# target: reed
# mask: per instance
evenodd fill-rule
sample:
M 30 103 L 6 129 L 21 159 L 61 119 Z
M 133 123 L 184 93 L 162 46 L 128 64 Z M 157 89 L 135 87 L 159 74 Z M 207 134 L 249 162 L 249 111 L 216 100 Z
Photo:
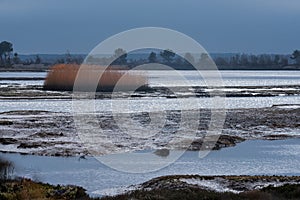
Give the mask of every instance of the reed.
M 81 66 L 76 64 L 57 64 L 52 67 L 48 73 L 44 83 L 44 90 L 68 91 L 72 91 L 76 79 L 76 85 L 78 90 L 88 91 L 92 90 L 96 83 L 98 82 L 97 86 L 96 91 L 105 91 L 112 92 L 118 82 L 118 90 L 131 90 L 134 88 L 140 88 L 147 87 L 148 81 L 146 77 L 141 73 L 136 72 L 131 72 L 127 69 L 115 66 L 106 68 L 105 70 L 103 66 L 89 65 L 85 65 Z M 99 73 L 103 74 L 102 75 L 99 81 Z M 79 76 L 76 75 L 80 72 Z
M 0 158 L 0 181 L 3 180 L 7 179 L 13 174 L 14 168 L 12 163 L 8 161 L 4 160 Z

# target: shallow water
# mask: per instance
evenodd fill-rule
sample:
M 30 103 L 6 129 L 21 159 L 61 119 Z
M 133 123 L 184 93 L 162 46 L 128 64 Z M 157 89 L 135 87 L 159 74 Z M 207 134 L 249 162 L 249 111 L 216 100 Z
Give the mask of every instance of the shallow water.
M 291 85 L 298 85 L 300 78 L 300 71 L 247 71 L 249 70 L 242 71 L 227 70 L 223 71 L 219 71 L 222 78 L 225 86 L 252 86 Z M 208 75 L 202 77 L 194 71 L 148 71 L 149 81 L 150 85 L 160 85 L 162 84 L 166 86 L 181 86 L 185 85 L 202 86 L 206 85 L 204 77 L 209 79 L 214 80 L 214 73 L 210 73 L 208 70 Z M 184 77 L 187 81 L 181 80 L 177 78 Z M 203 74 L 207 72 L 204 70 Z
M 4 78 L 13 77 L 13 78 L 20 77 L 18 78 L 22 77 L 31 78 L 33 77 L 38 78 L 42 78 L 46 77 L 47 73 L 48 72 L 0 72 L 0 78 Z
M 102 195 L 108 190 L 140 183 L 148 180 L 154 177 L 171 174 L 191 174 L 214 175 L 236 175 L 247 174 L 252 175 L 256 174 L 281 175 L 300 175 L 300 139 L 289 139 L 291 140 L 269 141 L 246 141 L 234 147 L 211 152 L 208 156 L 203 159 L 198 158 L 198 152 L 187 152 L 177 161 L 173 164 L 163 169 L 156 172 L 141 174 L 130 174 L 116 171 L 102 164 L 92 157 L 87 157 L 86 160 L 75 157 L 61 158 L 63 157 L 48 157 L 0 153 L 0 157 L 13 161 L 15 164 L 15 175 L 32 178 L 37 180 L 54 184 L 74 184 L 82 186 L 88 190 L 89 194 L 94 195 Z M 225 85 L 230 86 L 254 86 L 299 85 L 300 75 L 300 71 L 223 71 L 221 72 Z M 18 110 L 42 110 L 58 112 L 73 112 L 72 100 L 0 100 L 0 112 Z M 269 107 L 275 104 L 300 104 L 300 96 L 277 96 L 275 97 L 230 97 L 226 98 L 226 108 L 250 108 Z M 148 71 L 150 85 L 180 86 L 185 85 L 185 82 L 179 81 L 175 75 L 166 71 Z M 189 101 L 195 101 L 195 103 L 186 105 L 182 109 L 210 108 L 211 100 L 208 98 L 185 98 Z M 18 72 L 6 73 L 0 73 L 0 77 L 45 77 L 47 73 L 25 72 Z M 188 85 L 205 85 L 204 80 L 199 78 L 194 71 L 181 71 L 182 75 L 188 79 Z M 169 109 L 178 109 L 176 99 L 163 99 L 157 108 L 162 110 Z M 96 100 L 96 111 L 111 111 L 112 100 L 100 100 Z M 43 85 L 43 81 L 0 81 L 1 88 L 4 84 L 39 85 Z M 137 109 L 148 108 L 144 105 L 155 103 L 152 99 L 144 98 Z M 113 101 L 117 104 L 125 99 L 118 99 Z
M 225 148 L 218 151 L 212 151 L 207 157 L 200 159 L 197 152 L 186 151 L 181 158 L 174 163 L 167 167 L 155 172 L 139 174 L 135 174 L 120 172 L 109 168 L 92 157 L 87 157 L 87 159 L 80 159 L 77 157 L 49 157 L 26 155 L 0 153 L 0 157 L 14 162 L 15 168 L 15 175 L 29 178 L 53 184 L 74 184 L 79 185 L 87 189 L 88 193 L 92 195 L 102 195 L 108 190 L 116 190 L 123 187 L 144 182 L 152 178 L 159 176 L 177 174 L 223 175 L 300 175 L 300 139 L 290 139 L 286 140 L 269 141 L 265 140 L 257 140 L 247 141 L 239 144 L 235 147 Z M 135 163 L 142 166 L 148 163 Z
M 146 98 L 141 100 L 130 101 L 119 99 L 113 100 L 103 99 L 99 99 L 95 100 L 95 111 L 99 112 L 112 111 L 113 105 L 125 105 L 126 102 L 133 106 L 134 104 L 134 108 L 132 111 L 136 110 L 140 111 L 142 110 L 149 111 L 150 108 L 155 108 L 157 111 L 182 109 L 188 110 L 192 109 L 207 108 L 212 108 L 212 102 L 210 98 L 199 98 L 175 99 L 148 99 Z M 73 112 L 76 107 L 73 108 L 72 100 L 0 100 L 0 112 L 12 111 L 17 110 L 40 110 L 58 112 Z M 226 97 L 225 103 L 226 109 L 249 108 L 253 108 L 270 107 L 276 104 L 300 104 L 300 96 L 277 96 L 273 97 Z M 186 104 L 184 103 L 186 100 Z
M 234 70 L 226 70 L 224 71 L 219 71 L 222 78 L 225 86 L 251 86 L 292 85 L 299 85 L 300 75 L 300 71 L 250 71 L 246 70 L 242 71 Z M 195 71 L 186 70 L 184 71 L 172 71 L 152 70 L 144 72 L 149 78 L 149 84 L 152 86 L 162 85 L 169 86 L 183 86 L 187 85 L 200 86 L 204 86 L 206 85 L 205 81 L 201 75 Z M 47 72 L 0 72 L 0 78 L 3 77 L 39 77 L 41 78 L 46 77 Z M 30 85 L 36 84 L 37 85 L 42 85 L 44 81 L 1 81 L 2 85 L 4 82 L 25 85 L 29 84 Z M 214 73 L 211 73 L 204 77 L 207 77 L 214 80 Z M 203 71 L 203 73 L 209 72 L 211 71 Z
M 274 85 L 276 91 L 276 85 L 299 85 L 300 75 L 300 71 L 220 71 L 225 85 L 230 86 L 270 86 Z M 68 100 L 0 100 L 0 112 L 15 110 L 41 110 L 63 112 L 73 112 L 72 101 Z M 206 85 L 204 80 L 200 78 L 196 71 L 161 71 L 155 70 L 145 72 L 149 77 L 149 85 L 155 85 L 173 86 L 180 85 L 193 85 L 202 86 Z M 282 94 L 282 96 L 268 97 L 230 97 L 226 98 L 226 108 L 230 109 L 239 108 L 250 108 L 269 107 L 276 104 L 300 104 L 300 96 L 283 96 L 287 94 Z M 186 98 L 185 101 L 192 101 L 195 103 L 186 103 L 183 107 L 177 108 L 178 104 L 176 99 L 164 99 L 160 102 L 156 102 L 162 99 L 155 98 L 156 100 L 144 98 L 133 103 L 138 110 L 153 106 L 153 103 L 160 110 L 188 109 L 211 108 L 211 99 L 207 98 Z M 1 72 L 0 77 L 45 77 L 47 73 L 43 72 Z M 112 103 L 118 106 L 118 101 L 125 101 L 123 100 L 99 100 L 101 99 L 95 101 L 96 107 L 96 111 L 112 111 Z M 39 85 L 43 85 L 43 81 L 0 81 L 0 86 L 5 88 L 4 84 Z M 188 80 L 188 82 L 184 82 L 179 78 L 178 74 Z M 223 90 L 226 92 L 235 91 L 229 88 Z M 281 90 L 292 90 L 295 88 L 281 88 Z M 213 77 L 213 73 L 208 75 L 209 77 Z

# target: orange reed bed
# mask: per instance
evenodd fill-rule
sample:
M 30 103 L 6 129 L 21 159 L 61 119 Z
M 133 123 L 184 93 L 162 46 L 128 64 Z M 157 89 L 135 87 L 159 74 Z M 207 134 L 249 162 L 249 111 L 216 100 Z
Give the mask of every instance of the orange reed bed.
M 84 65 L 80 66 L 75 64 L 57 64 L 52 67 L 48 73 L 44 83 L 44 90 L 68 91 L 72 91 L 76 79 L 76 90 L 87 91 L 91 91 L 95 90 L 96 85 L 96 91 L 113 91 L 117 83 L 116 89 L 121 90 L 133 90 L 138 89 L 142 90 L 148 88 L 148 81 L 146 77 L 140 73 L 133 73 L 128 70 L 124 70 L 120 67 L 110 67 L 104 70 L 104 66 Z M 101 77 L 99 81 L 99 74 L 101 74 Z

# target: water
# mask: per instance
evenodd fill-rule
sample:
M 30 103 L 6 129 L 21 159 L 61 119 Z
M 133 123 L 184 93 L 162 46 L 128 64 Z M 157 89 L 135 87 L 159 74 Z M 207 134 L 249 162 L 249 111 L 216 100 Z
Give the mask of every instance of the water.
M 19 110 L 39 110 L 57 112 L 74 112 L 73 107 L 72 100 L 0 100 L 0 112 L 14 111 Z M 190 104 L 185 104 L 179 105 L 177 99 L 162 99 L 158 100 L 150 99 L 137 100 L 134 102 L 131 101 L 130 105 L 135 105 L 135 109 L 142 111 L 150 111 L 151 105 L 155 105 L 155 109 L 160 110 L 188 109 L 207 108 L 211 108 L 211 98 L 189 98 L 181 101 L 188 101 Z M 251 108 L 270 107 L 277 104 L 300 104 L 300 96 L 277 96 L 275 97 L 227 97 L 225 103 L 226 109 Z M 121 105 L 117 102 L 123 102 L 128 100 L 121 100 L 123 99 L 115 100 L 98 100 L 100 99 L 94 101 L 96 106 L 95 111 L 97 112 L 112 111 L 112 105 Z
M 230 70 L 226 71 L 220 71 L 221 76 L 223 80 L 225 86 L 270 86 L 275 85 L 273 86 L 280 85 L 298 85 L 300 78 L 300 71 L 239 71 L 235 71 Z M 193 71 L 151 71 L 147 72 L 150 77 L 149 81 L 150 85 L 158 85 L 162 84 L 168 86 L 182 86 L 186 84 L 196 86 L 206 86 L 205 82 L 197 72 Z M 184 77 L 189 81 L 187 82 L 178 79 L 180 76 Z M 213 78 L 214 73 L 209 72 L 212 73 L 207 76 L 209 78 Z M 202 71 L 205 73 L 207 71 Z
M 226 86 L 273 86 L 275 87 L 279 85 L 299 85 L 300 75 L 300 71 L 220 71 Z M 15 110 L 40 110 L 64 112 L 72 112 L 73 109 L 71 100 L 0 100 L 0 112 Z M 146 74 L 150 77 L 149 80 L 150 85 L 163 85 L 168 86 L 183 85 L 187 84 L 192 85 L 205 85 L 205 81 L 198 76 L 195 71 L 149 71 Z M 300 104 L 300 96 L 276 96 L 274 97 L 232 97 L 226 98 L 226 108 L 230 109 L 239 108 L 250 108 L 269 107 L 276 104 Z M 190 98 L 186 101 L 192 101 L 196 103 L 184 104 L 187 106 L 179 108 L 180 109 L 210 108 L 211 104 L 211 100 L 207 98 Z M 0 77 L 45 77 L 47 73 L 43 72 L 0 72 Z M 112 103 L 119 104 L 118 101 L 125 101 L 123 100 L 95 100 L 96 111 L 111 111 Z M 178 104 L 176 99 L 163 99 L 157 106 L 162 110 L 166 109 L 167 106 L 169 110 L 178 109 Z M 42 85 L 44 81 L 0 81 L 0 85 L 3 83 L 17 83 L 23 85 Z M 157 100 L 149 99 L 145 99 L 134 102 L 137 106 L 139 102 L 142 108 L 146 103 L 150 108 L 153 103 L 157 104 Z M 188 79 L 188 82 L 182 81 L 178 77 L 178 73 Z M 195 107 L 189 107 L 186 105 L 191 105 Z
M 89 194 L 94 195 L 102 195 L 106 189 L 123 187 L 144 182 L 152 178 L 165 175 L 180 174 L 220 175 L 300 175 L 300 139 L 291 139 L 287 140 L 280 140 L 276 141 L 258 140 L 247 141 L 239 144 L 235 147 L 225 148 L 218 151 L 212 151 L 206 158 L 200 159 L 197 152 L 186 151 L 181 158 L 171 165 L 156 172 L 140 174 L 133 174 L 116 171 L 104 165 L 92 157 L 87 157 L 86 160 L 75 157 L 49 157 L 0 153 L 0 157 L 12 161 L 15 166 L 15 175 L 30 178 L 44 182 L 48 182 L 52 184 L 75 184 L 86 188 Z M 136 163 L 142 165 L 143 163 Z
M 13 80 L 13 78 L 45 78 L 47 74 L 47 72 L 0 72 L 0 79 L 3 78 L 12 78 L 12 80 L 0 80 L 0 85 L 16 84 L 21 85 L 43 85 L 44 81 L 40 80 Z
M 15 162 L 15 175 L 55 184 L 73 184 L 81 186 L 87 189 L 88 193 L 92 195 L 102 195 L 106 189 L 116 188 L 144 182 L 154 177 L 173 174 L 229 175 L 239 175 L 244 174 L 253 175 L 257 174 L 278 175 L 300 175 L 300 139 L 289 139 L 291 140 L 270 141 L 260 140 L 243 142 L 234 147 L 211 152 L 208 156 L 203 159 L 198 159 L 198 152 L 187 152 L 177 161 L 173 164 L 157 172 L 141 174 L 131 174 L 119 172 L 108 167 L 100 163 L 90 156 L 85 160 L 74 157 L 63 158 L 61 157 L 48 157 L 14 154 L 8 154 L 0 153 L 0 157 Z M 300 71 L 223 71 L 221 72 L 225 86 L 266 86 L 293 85 L 299 85 L 300 75 Z M 0 100 L 0 112 L 16 110 L 42 110 L 60 112 L 72 112 L 73 109 L 71 100 Z M 250 108 L 269 107 L 275 104 L 300 104 L 300 96 L 277 96 L 275 97 L 232 97 L 226 98 L 226 108 Z M 182 86 L 187 83 L 179 80 L 175 73 L 164 71 L 148 71 L 150 85 Z M 45 77 L 47 73 L 33 72 L 16 72 L 8 73 L 0 73 L 0 77 Z M 204 80 L 198 77 L 194 71 L 181 71 L 182 76 L 188 79 L 188 84 L 200 86 L 205 84 Z M 209 108 L 211 102 L 209 98 L 189 98 L 188 101 L 196 101 L 191 105 L 199 108 Z M 96 100 L 96 111 L 107 111 L 111 110 L 112 100 L 102 100 Z M 0 86 L 5 88 L 5 84 L 38 85 L 42 85 L 43 81 L 0 81 Z M 164 99 L 159 105 L 159 109 L 176 109 L 176 99 Z M 151 105 L 154 100 L 145 98 L 142 103 Z M 117 104 L 124 99 L 113 100 Z
M 29 86 L 38 85 L 42 86 L 44 82 L 45 81 L 39 80 L 1 80 L 0 83 L 0 85 L 4 86 L 11 85 L 16 85 Z
M 250 71 L 246 70 L 242 71 L 232 70 L 228 70 L 224 71 L 220 71 L 225 86 L 251 86 L 292 85 L 298 85 L 300 78 L 300 71 Z M 157 85 L 174 86 L 183 86 L 187 84 L 195 86 L 206 86 L 205 82 L 197 72 L 188 70 L 184 71 L 169 71 L 153 70 L 145 72 L 149 78 L 149 84 L 153 86 Z M 39 77 L 41 78 L 46 77 L 46 72 L 0 72 L 0 78 L 5 77 Z M 18 84 L 22 84 L 26 85 L 35 83 L 39 85 L 43 85 L 43 81 L 4 81 L 0 83 L 8 82 Z M 187 78 L 188 82 L 178 79 L 180 77 Z M 212 78 L 214 74 L 210 74 L 208 77 Z
M 47 73 L 48 72 L 0 72 L 0 78 L 21 78 L 19 77 L 31 78 L 35 77 L 36 78 L 42 78 L 46 77 Z

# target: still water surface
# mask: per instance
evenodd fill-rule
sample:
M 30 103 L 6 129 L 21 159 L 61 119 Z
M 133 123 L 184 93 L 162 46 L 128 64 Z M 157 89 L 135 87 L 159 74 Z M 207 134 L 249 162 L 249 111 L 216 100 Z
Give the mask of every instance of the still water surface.
M 228 70 L 224 71 L 219 71 L 222 78 L 225 86 L 258 86 L 295 85 L 299 85 L 300 75 L 300 70 L 296 71 L 250 71 L 246 70 L 242 71 L 236 70 Z M 154 70 L 141 72 L 148 77 L 149 84 L 152 86 L 158 85 L 173 86 L 181 86 L 185 85 L 202 86 L 206 85 L 205 81 L 202 77 L 206 77 L 214 79 L 214 73 L 210 71 L 203 71 L 202 75 L 195 71 L 188 70 L 184 71 L 172 71 Z M 0 72 L 0 78 L 15 77 L 24 77 L 28 78 L 32 77 L 41 78 L 46 77 L 47 72 Z M 30 85 L 35 84 L 42 85 L 44 81 L 1 81 L 1 83 L 30 84 Z M 203 76 L 205 72 L 209 75 Z M 184 78 L 185 80 L 179 79 Z
M 87 189 L 88 193 L 92 195 L 102 195 L 106 189 L 117 188 L 127 186 L 144 182 L 152 178 L 159 176 L 177 174 L 223 175 L 300 175 L 300 139 L 288 139 L 275 141 L 257 140 L 247 141 L 239 144 L 235 147 L 225 148 L 218 151 L 213 151 L 206 157 L 202 159 L 198 157 L 198 152 L 189 151 L 184 153 L 182 157 L 174 163 L 167 167 L 155 172 L 140 174 L 135 174 L 120 172 L 109 168 L 92 157 L 87 157 L 86 160 L 75 157 L 50 157 L 0 153 L 0 157 L 14 162 L 15 166 L 15 175 L 25 177 L 33 178 L 33 179 L 54 184 L 74 184 L 82 186 Z M 137 165 L 143 165 L 146 163 L 137 163 Z

